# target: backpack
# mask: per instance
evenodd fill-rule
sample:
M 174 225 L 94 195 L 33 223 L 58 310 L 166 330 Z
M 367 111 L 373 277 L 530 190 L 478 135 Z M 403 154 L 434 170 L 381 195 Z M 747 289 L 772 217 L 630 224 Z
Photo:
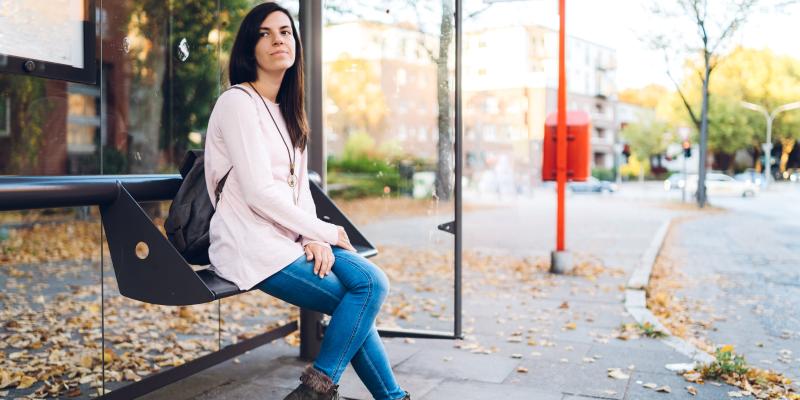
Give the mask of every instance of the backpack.
M 164 226 L 168 239 L 189 264 L 204 265 L 210 264 L 208 249 L 210 245 L 209 233 L 210 221 L 214 213 L 226 180 L 233 167 L 232 166 L 219 182 L 215 190 L 215 202 L 213 207 L 208 195 L 204 171 L 204 150 L 189 150 L 182 164 L 180 171 L 183 181 L 170 207 Z M 227 90 L 238 89 L 253 97 L 247 90 L 237 86 L 233 86 Z
M 183 181 L 170 207 L 164 226 L 168 239 L 189 264 L 204 265 L 210 264 L 208 249 L 210 244 L 209 233 L 210 220 L 214 213 L 226 180 L 231 171 L 232 166 L 219 182 L 215 190 L 215 202 L 213 207 L 208 194 L 204 173 L 204 159 L 203 150 L 189 150 L 183 162 L 180 171 Z

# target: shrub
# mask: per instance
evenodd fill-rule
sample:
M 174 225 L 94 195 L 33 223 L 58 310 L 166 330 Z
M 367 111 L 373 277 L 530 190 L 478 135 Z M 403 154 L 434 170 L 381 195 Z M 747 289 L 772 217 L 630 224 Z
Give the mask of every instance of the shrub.
M 612 181 L 615 179 L 615 175 L 613 169 L 597 167 L 592 169 L 591 175 L 597 179 L 603 181 Z

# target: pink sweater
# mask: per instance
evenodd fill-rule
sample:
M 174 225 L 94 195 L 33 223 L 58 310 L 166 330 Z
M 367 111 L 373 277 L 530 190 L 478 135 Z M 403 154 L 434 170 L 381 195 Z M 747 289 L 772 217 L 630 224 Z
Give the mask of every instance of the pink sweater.
M 234 283 L 241 289 L 247 290 L 288 265 L 303 254 L 303 246 L 312 241 L 334 244 L 338 242 L 338 231 L 336 226 L 318 219 L 309 188 L 306 151 L 295 150 L 297 154 L 298 183 L 293 190 L 286 181 L 289 174 L 289 158 L 285 147 L 273 122 L 257 94 L 247 85 L 238 85 L 249 93 L 230 88 L 219 97 L 210 116 L 205 145 L 205 176 L 210 198 L 214 200 L 214 188 L 231 166 L 233 167 L 224 187 L 217 209 L 210 223 L 210 242 L 209 255 L 212 267 L 218 275 Z M 287 143 L 292 148 L 285 122 L 277 104 L 265 100 Z M 299 195 L 298 205 L 294 205 L 293 196 Z

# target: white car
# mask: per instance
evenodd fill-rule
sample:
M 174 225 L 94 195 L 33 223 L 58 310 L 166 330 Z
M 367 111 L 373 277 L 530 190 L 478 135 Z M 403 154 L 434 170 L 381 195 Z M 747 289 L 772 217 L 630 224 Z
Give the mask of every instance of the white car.
M 756 195 L 760 187 L 752 182 L 742 181 L 738 181 L 728 175 L 720 173 L 708 173 L 706 176 L 706 186 L 708 195 L 719 195 L 724 196 L 729 195 L 747 197 Z M 698 181 L 698 175 L 693 174 L 688 176 L 687 185 L 687 190 L 691 193 L 696 193 Z

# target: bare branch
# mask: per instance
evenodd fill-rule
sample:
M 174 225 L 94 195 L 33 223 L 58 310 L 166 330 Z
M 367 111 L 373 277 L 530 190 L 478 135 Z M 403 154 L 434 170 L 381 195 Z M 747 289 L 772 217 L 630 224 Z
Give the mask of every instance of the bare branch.
M 730 36 L 734 34 L 737 29 L 745 22 L 750 11 L 759 0 L 745 0 L 738 4 L 738 8 L 729 24 L 725 28 L 720 35 L 716 42 L 711 49 L 711 53 L 715 52 L 720 45 L 722 43 Z
M 669 63 L 669 54 L 665 48 L 661 50 L 665 51 L 664 52 L 665 66 L 667 64 L 666 73 L 669 78 L 674 84 L 679 95 L 692 121 L 695 125 L 697 129 L 700 129 L 701 123 L 682 91 L 682 90 L 679 84 L 672 74 L 668 67 Z
M 420 47 L 424 49 L 431 61 L 438 64 L 438 57 L 433 50 L 428 47 L 425 42 L 425 34 L 422 30 L 423 23 L 421 14 L 420 13 L 420 8 L 415 5 L 413 1 L 408 1 L 408 6 L 413 9 L 417 20 L 417 25 L 419 28 L 421 33 L 417 38 L 417 42 Z

